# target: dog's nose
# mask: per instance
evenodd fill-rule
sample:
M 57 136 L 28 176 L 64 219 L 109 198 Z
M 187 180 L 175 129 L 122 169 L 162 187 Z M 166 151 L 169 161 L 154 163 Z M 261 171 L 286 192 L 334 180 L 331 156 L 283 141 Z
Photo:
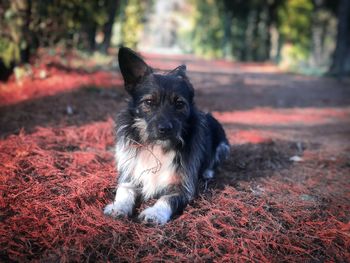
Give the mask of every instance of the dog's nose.
M 168 133 L 173 129 L 173 125 L 169 122 L 165 123 L 162 123 L 158 124 L 158 130 L 161 135 L 164 135 Z

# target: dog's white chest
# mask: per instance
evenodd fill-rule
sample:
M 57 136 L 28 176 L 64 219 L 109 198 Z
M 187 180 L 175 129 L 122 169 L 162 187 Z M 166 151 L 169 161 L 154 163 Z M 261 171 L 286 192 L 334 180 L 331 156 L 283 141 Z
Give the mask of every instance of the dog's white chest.
M 134 183 L 141 186 L 143 188 L 141 190 L 144 197 L 149 198 L 155 195 L 170 185 L 175 184 L 180 180 L 176 172 L 174 164 L 175 153 L 174 151 L 164 152 L 161 146 L 158 145 L 148 148 L 145 147 L 138 151 L 137 155 L 131 160 L 130 159 L 129 165 L 132 165 L 129 170 L 132 174 L 132 179 Z

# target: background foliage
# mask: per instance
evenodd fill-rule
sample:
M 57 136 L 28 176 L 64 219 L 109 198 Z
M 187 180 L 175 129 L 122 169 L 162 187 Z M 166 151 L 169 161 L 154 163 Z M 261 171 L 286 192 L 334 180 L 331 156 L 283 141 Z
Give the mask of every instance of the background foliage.
M 111 39 L 116 39 L 112 43 L 117 46 L 124 45 L 134 48 L 149 46 L 157 48 L 170 48 L 210 58 L 228 58 L 240 61 L 273 61 L 288 69 L 310 73 L 322 73 L 328 70 L 336 74 L 350 71 L 350 28 L 350 8 L 347 0 L 271 0 L 265 1 L 243 0 L 171 0 L 164 2 L 157 0 L 99 0 L 95 1 L 73 0 L 20 0 L 8 1 L 0 0 L 0 59 L 1 79 L 6 79 L 15 66 L 30 62 L 30 58 L 34 56 L 39 47 L 50 48 L 60 45 L 67 49 L 74 48 L 89 52 L 100 51 L 107 54 L 111 46 Z M 152 38 L 157 38 L 157 42 L 152 42 Z M 336 32 L 343 30 L 337 37 Z

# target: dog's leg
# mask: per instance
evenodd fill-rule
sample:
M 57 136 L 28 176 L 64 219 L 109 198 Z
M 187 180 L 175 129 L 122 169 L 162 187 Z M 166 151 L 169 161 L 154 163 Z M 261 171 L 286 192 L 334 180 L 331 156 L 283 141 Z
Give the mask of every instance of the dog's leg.
M 119 217 L 124 217 L 132 215 L 132 214 L 137 196 L 137 192 L 136 189 L 133 184 L 129 183 L 122 183 L 118 186 L 114 202 L 106 206 L 104 210 L 104 214 L 109 215 L 116 218 Z
M 149 223 L 158 224 L 162 225 L 168 222 L 174 214 L 178 214 L 183 211 L 183 210 L 188 203 L 188 199 L 184 195 L 179 193 L 180 194 L 174 194 L 162 196 L 154 205 L 146 209 L 140 214 L 139 218 L 145 222 Z

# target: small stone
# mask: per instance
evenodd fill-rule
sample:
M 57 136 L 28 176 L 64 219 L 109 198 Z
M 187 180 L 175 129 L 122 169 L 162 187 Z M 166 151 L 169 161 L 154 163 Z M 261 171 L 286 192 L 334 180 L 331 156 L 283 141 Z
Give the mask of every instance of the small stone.
M 68 115 L 72 115 L 74 113 L 73 108 L 69 105 L 67 105 L 66 110 L 66 111 Z
M 292 157 L 288 160 L 295 162 L 299 162 L 304 161 L 302 160 L 304 159 L 299 156 L 296 155 Z

